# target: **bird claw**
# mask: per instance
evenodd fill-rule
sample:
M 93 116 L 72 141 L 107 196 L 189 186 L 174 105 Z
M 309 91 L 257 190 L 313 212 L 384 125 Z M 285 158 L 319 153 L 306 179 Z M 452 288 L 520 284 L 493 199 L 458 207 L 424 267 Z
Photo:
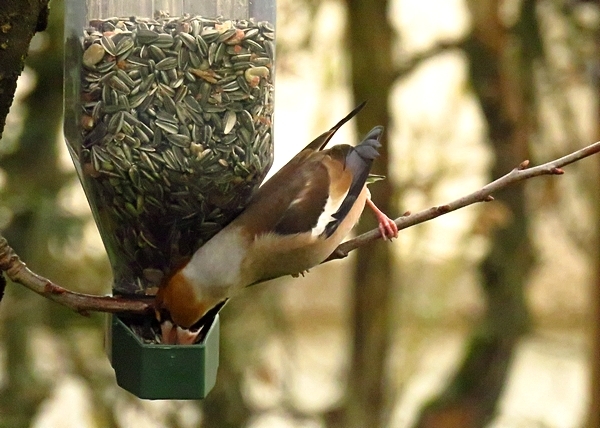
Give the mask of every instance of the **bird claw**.
M 391 219 L 384 213 L 369 199 L 367 199 L 367 205 L 371 208 L 375 215 L 378 221 L 378 228 L 383 239 L 386 240 L 391 240 L 398 237 L 398 228 L 393 219 Z
M 398 230 L 397 226 L 393 220 L 386 216 L 383 218 L 378 218 L 379 223 L 378 227 L 382 237 L 385 240 L 391 240 L 398 237 Z

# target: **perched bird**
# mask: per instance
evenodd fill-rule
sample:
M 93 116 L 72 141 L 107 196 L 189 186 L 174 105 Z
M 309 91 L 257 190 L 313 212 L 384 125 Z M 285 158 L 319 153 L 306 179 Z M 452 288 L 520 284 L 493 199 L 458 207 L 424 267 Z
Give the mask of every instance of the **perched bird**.
M 332 128 L 315 139 L 258 189 L 243 212 L 229 224 L 195 252 L 189 261 L 172 275 L 159 290 L 156 297 L 157 316 L 161 324 L 163 343 L 191 344 L 195 341 L 202 318 L 211 308 L 219 307 L 234 293 L 249 285 L 286 275 L 296 276 L 321 263 L 330 255 L 356 224 L 366 204 L 372 208 L 378 220 L 381 233 L 384 238 L 397 237 L 397 225 L 372 203 L 366 184 L 372 162 L 378 155 L 383 127 L 374 127 L 357 146 L 339 145 L 324 149 L 337 130 L 364 107 L 362 103 Z

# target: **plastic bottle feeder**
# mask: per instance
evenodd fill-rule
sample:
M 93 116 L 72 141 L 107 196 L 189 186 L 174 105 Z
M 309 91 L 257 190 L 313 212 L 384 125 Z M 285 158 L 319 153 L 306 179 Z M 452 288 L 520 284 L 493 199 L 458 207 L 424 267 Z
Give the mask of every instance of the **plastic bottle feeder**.
M 243 209 L 249 198 L 263 180 L 273 162 L 274 36 L 275 0 L 181 0 L 175 1 L 141 0 L 68 0 L 66 6 L 65 55 L 65 117 L 64 130 L 69 150 L 84 189 L 113 269 L 113 295 L 152 297 L 170 274 Z M 150 316 L 142 317 L 110 316 L 107 348 L 119 386 L 144 399 L 203 399 L 215 384 L 219 352 L 219 318 L 206 325 L 203 342 L 188 346 L 160 344 L 158 323 Z

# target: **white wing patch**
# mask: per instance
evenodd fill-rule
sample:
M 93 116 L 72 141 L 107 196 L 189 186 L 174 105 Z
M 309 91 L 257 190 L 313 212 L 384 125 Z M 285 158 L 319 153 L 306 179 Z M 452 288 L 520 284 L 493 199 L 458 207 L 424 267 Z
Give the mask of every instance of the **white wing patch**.
M 307 193 L 307 191 L 312 185 L 313 180 L 309 179 L 304 185 L 303 188 L 295 199 L 291 201 L 290 205 L 289 203 L 289 208 L 291 208 L 303 201 L 306 197 Z
M 334 198 L 330 195 L 325 205 L 324 209 L 322 213 L 319 217 L 316 226 L 312 228 L 311 233 L 312 236 L 318 236 L 322 234 L 325 230 L 326 226 L 332 221 L 337 220 L 333 216 L 339 209 L 347 195 L 348 191 L 347 190 L 344 194 L 337 198 Z

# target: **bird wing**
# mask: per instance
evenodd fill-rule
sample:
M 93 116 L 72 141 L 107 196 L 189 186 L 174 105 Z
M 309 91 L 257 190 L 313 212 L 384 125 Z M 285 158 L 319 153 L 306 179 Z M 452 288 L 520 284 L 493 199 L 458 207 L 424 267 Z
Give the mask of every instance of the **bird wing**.
M 316 151 L 310 148 L 303 150 L 260 188 L 244 212 L 240 215 L 239 220 L 244 223 L 248 233 L 255 236 L 265 233 L 273 233 L 284 235 L 310 233 L 314 236 L 322 236 L 326 238 L 332 235 L 351 209 L 365 184 L 373 160 L 378 154 L 379 141 L 383 128 L 375 127 L 358 146 L 338 145 L 326 150 Z

